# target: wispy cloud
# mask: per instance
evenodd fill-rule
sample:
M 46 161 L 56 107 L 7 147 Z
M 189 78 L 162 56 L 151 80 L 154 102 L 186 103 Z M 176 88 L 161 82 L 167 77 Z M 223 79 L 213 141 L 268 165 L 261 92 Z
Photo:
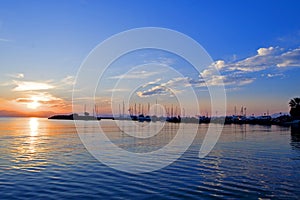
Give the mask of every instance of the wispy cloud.
M 39 80 L 31 80 L 26 77 L 23 73 L 17 73 L 15 74 L 5 74 L 12 79 L 2 83 L 0 85 L 7 88 L 4 89 L 11 92 L 10 96 L 5 99 L 10 102 L 26 105 L 29 108 L 35 108 L 40 106 L 44 109 L 52 108 L 59 111 L 64 110 L 71 110 L 71 94 L 72 90 L 70 89 L 74 83 L 74 76 L 67 76 L 59 80 L 47 80 L 43 81 Z
M 0 38 L 0 42 L 12 42 L 12 40 L 3 38 Z
M 178 78 L 174 78 L 164 83 L 157 83 L 161 80 L 160 79 L 154 80 L 156 81 L 151 81 L 143 85 L 142 88 L 150 87 L 149 89 L 142 91 L 138 91 L 137 94 L 140 97 L 148 97 L 156 95 L 164 95 L 175 96 L 173 95 L 182 91 L 182 88 L 187 87 L 189 84 L 190 86 L 189 78 L 185 77 L 176 77 Z
M 247 73 L 250 72 L 255 72 L 259 71 L 264 70 L 271 67 L 275 67 L 278 62 L 280 54 L 280 52 L 283 50 L 278 47 L 271 47 L 267 48 L 259 48 L 256 55 L 237 61 L 229 63 L 224 63 L 223 69 L 225 70 L 225 69 L 229 71 L 239 71 Z
M 149 71 L 143 70 L 141 71 L 135 71 L 128 73 L 120 75 L 109 77 L 109 79 L 143 79 L 148 78 L 155 75 L 159 74 L 161 72 L 153 71 Z
M 47 92 L 36 92 L 25 96 L 26 97 L 21 97 L 14 100 L 15 102 L 23 104 L 29 104 L 33 102 L 35 102 L 41 105 L 46 105 L 52 107 L 65 106 L 65 101 L 62 99 L 58 97 L 56 97 L 51 94 Z
M 299 48 L 290 50 L 286 52 L 281 55 L 279 61 L 276 66 L 279 67 L 300 67 L 300 46 Z
M 261 75 L 262 77 L 273 78 L 278 77 L 283 78 L 285 77 L 283 73 L 276 73 L 277 68 L 292 67 L 300 67 L 300 47 L 298 48 L 285 50 L 285 49 L 278 47 L 271 47 L 273 46 L 265 48 L 258 48 L 256 55 L 248 57 L 244 59 L 230 62 L 226 62 L 222 60 L 215 61 L 211 66 L 201 72 L 200 76 L 204 80 L 198 84 L 193 84 L 198 87 L 212 86 L 216 86 L 224 84 L 226 86 L 240 86 L 249 84 L 253 82 L 258 78 L 257 73 L 265 70 L 269 71 L 265 74 Z M 215 74 L 216 70 L 219 70 L 220 74 L 216 73 Z
M 238 71 L 247 73 L 252 72 L 256 72 L 261 71 L 267 69 L 279 67 L 300 67 L 300 47 L 294 49 L 290 49 L 286 50 L 284 48 L 276 47 L 271 47 L 265 48 L 259 48 L 256 55 L 246 58 L 242 60 L 229 63 L 225 63 L 225 61 L 221 60 L 215 62 L 214 65 L 219 69 L 223 71 Z
M 142 86 L 144 88 L 150 85 L 154 85 L 160 82 L 161 80 L 161 78 L 159 78 L 153 81 L 151 81 L 147 83 Z
M 157 56 L 159 57 L 155 57 L 155 59 L 150 59 L 150 60 L 148 59 L 144 60 L 144 63 L 148 64 L 151 63 L 156 65 L 165 66 L 169 67 L 170 66 L 176 63 L 176 59 L 164 56 Z
M 0 85 L 3 86 L 13 86 L 13 87 L 12 91 L 16 92 L 27 91 L 48 90 L 53 89 L 67 89 L 74 85 L 75 79 L 75 77 L 70 75 L 65 77 L 60 80 L 56 81 L 52 80 L 42 81 L 34 81 L 24 80 L 25 75 L 22 73 L 17 73 L 15 74 L 7 74 L 6 76 L 10 77 L 13 79 L 12 80 L 5 82 L 1 83 Z
M 18 73 L 14 74 L 7 74 L 6 76 L 13 78 L 19 79 L 24 78 L 24 74 L 22 73 Z
M 288 34 L 277 38 L 277 41 L 283 45 L 287 46 L 291 46 L 298 45 L 300 42 L 300 30 L 296 30 L 298 31 L 293 31 L 288 33 Z
M 73 85 L 75 82 L 75 77 L 70 75 L 67 76 L 58 82 L 61 84 L 64 85 Z
M 31 91 L 44 90 L 53 89 L 54 87 L 54 86 L 48 83 L 41 82 L 25 81 L 18 81 L 14 80 L 13 82 L 16 87 L 11 90 L 14 91 Z
M 217 86 L 223 86 L 221 85 L 228 86 L 241 86 L 249 84 L 253 82 L 256 78 L 252 77 L 243 76 L 238 74 L 232 74 L 228 75 L 214 75 L 206 77 L 206 80 L 200 81 L 199 84 L 195 84 L 192 86 L 198 87 Z
M 114 92 L 127 92 L 131 90 L 128 88 L 113 88 L 111 89 L 104 90 L 107 92 L 111 92 L 109 93 Z
M 200 73 L 199 79 L 194 79 L 187 77 L 182 77 L 174 78 L 164 83 L 157 83 L 162 80 L 155 80 L 144 85 L 143 89 L 152 85 L 149 89 L 137 92 L 138 97 L 146 97 L 154 95 L 171 95 L 175 92 L 190 86 L 200 88 L 204 88 L 210 86 L 219 86 L 224 85 L 227 91 L 235 91 L 239 90 L 239 87 L 250 84 L 260 77 L 273 78 L 283 78 L 286 76 L 282 73 L 276 73 L 277 68 L 292 67 L 300 67 L 300 48 L 290 49 L 286 50 L 282 48 L 270 46 L 270 47 L 257 49 L 256 55 L 245 58 L 241 60 L 235 60 L 230 62 L 226 62 L 223 60 L 218 60 L 213 63 L 206 69 L 201 72 Z M 256 72 L 264 72 L 263 74 L 259 74 Z
M 168 95 L 173 96 L 173 92 L 170 88 L 162 86 L 163 85 L 156 85 L 158 86 L 153 86 L 153 87 L 147 90 L 143 91 L 138 91 L 137 94 L 139 97 L 147 97 L 157 95 Z
M 282 73 L 268 73 L 266 74 L 261 74 L 262 77 L 272 78 L 276 78 L 277 77 L 282 78 L 287 77 Z

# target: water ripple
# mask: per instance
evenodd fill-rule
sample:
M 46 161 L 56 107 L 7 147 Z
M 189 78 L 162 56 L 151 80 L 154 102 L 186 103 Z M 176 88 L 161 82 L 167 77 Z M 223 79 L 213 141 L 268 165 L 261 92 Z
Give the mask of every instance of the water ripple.
M 220 140 L 210 154 L 201 160 L 197 157 L 207 126 L 199 125 L 199 134 L 191 147 L 180 159 L 163 169 L 149 173 L 136 175 L 114 170 L 99 162 L 88 153 L 80 141 L 71 122 L 59 121 L 49 121 L 45 119 L 38 119 L 38 129 L 33 133 L 30 129 L 28 118 L 22 119 L 1 119 L 0 126 L 0 199 L 96 199 L 100 198 L 123 199 L 207 199 L 215 198 L 240 199 L 244 198 L 251 199 L 298 199 L 300 195 L 300 163 L 299 138 L 291 137 L 289 130 L 275 127 L 245 126 L 226 126 Z M 106 129 L 110 131 L 116 144 L 122 145 L 125 149 L 133 147 L 139 151 L 143 151 L 142 147 L 132 143 L 131 139 L 121 133 L 116 132 L 118 129 L 108 122 Z M 172 138 L 172 127 L 169 126 L 167 135 Z M 159 143 L 151 143 L 155 148 Z M 88 130 L 97 130 L 92 126 Z M 140 163 L 144 166 L 149 163 Z M 188 135 L 188 124 L 186 128 Z M 151 146 L 146 148 L 151 150 Z

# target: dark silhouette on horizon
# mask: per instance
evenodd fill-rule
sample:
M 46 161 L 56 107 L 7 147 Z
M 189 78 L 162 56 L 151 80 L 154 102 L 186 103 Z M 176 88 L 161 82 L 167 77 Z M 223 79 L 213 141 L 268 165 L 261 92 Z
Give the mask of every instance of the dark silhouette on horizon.
M 294 123 L 292 123 L 290 128 L 291 132 L 291 146 L 294 148 L 299 150 L 300 148 L 300 111 L 300 98 L 298 97 L 297 97 L 290 100 L 289 105 L 291 107 L 290 112 L 291 117 Z
M 296 98 L 291 99 L 289 103 L 290 108 L 291 106 L 290 113 L 291 117 L 295 120 L 300 120 L 300 98 L 298 97 L 294 97 Z
M 93 115 L 88 115 L 90 114 L 86 111 L 86 107 L 85 105 L 83 115 L 79 115 L 75 113 L 68 115 L 55 115 L 48 118 L 49 119 L 75 120 L 99 120 L 103 119 L 120 120 L 131 120 L 141 122 L 149 122 L 164 121 L 174 123 L 200 123 L 198 124 L 207 123 L 205 124 L 212 123 L 235 124 L 242 124 L 265 125 L 274 125 L 287 126 L 300 127 L 300 97 L 295 97 L 289 101 L 290 111 L 290 115 L 279 113 L 281 115 L 274 117 L 265 114 L 261 116 L 247 116 L 243 112 L 245 109 L 242 108 L 241 115 L 223 116 L 213 116 L 209 117 L 207 116 L 189 117 L 185 117 L 181 118 L 181 116 L 177 115 L 177 107 L 175 110 L 175 116 L 173 110 L 173 105 L 171 109 L 167 109 L 167 116 L 161 116 L 159 117 L 155 115 L 150 116 L 149 113 L 150 108 L 150 104 L 148 102 L 148 112 L 145 112 L 149 115 L 144 115 L 143 108 L 142 106 L 142 112 L 140 108 L 141 107 L 139 103 L 139 114 L 137 114 L 136 107 L 136 103 L 134 106 L 134 110 L 131 106 L 129 110 L 129 115 L 124 115 L 124 105 L 123 108 L 123 112 L 121 115 L 121 109 L 119 109 L 120 113 L 120 117 L 110 116 L 101 116 L 93 111 Z

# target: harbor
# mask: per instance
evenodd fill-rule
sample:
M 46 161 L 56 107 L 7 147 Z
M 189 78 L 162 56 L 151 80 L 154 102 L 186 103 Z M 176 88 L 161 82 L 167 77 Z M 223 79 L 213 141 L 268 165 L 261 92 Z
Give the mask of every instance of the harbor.
M 246 111 L 246 107 L 241 107 L 240 115 L 237 115 L 236 106 L 234 109 L 234 115 L 222 116 L 194 115 L 196 116 L 182 116 L 179 108 L 173 106 L 169 107 L 165 106 L 164 111 L 166 112 L 160 111 L 160 116 L 157 116 L 158 112 L 156 106 L 153 115 L 151 115 L 150 110 L 150 103 L 147 104 L 147 109 L 144 109 L 145 106 L 141 104 L 138 105 L 138 110 L 136 102 L 133 107 L 129 105 L 128 114 L 124 114 L 126 109 L 123 102 L 122 113 L 121 111 L 121 107 L 119 104 L 119 112 L 114 115 L 110 114 L 102 115 L 98 113 L 98 109 L 97 105 L 93 106 L 92 116 L 86 109 L 86 105 L 84 105 L 84 110 L 82 115 L 76 113 L 61 115 L 54 115 L 49 117 L 48 119 L 53 120 L 87 120 L 85 121 L 94 120 L 130 120 L 140 122 L 155 122 L 182 123 L 207 124 L 211 123 L 228 124 L 242 124 L 265 125 L 294 126 L 299 126 L 300 124 L 299 112 L 300 98 L 294 98 L 289 102 L 291 109 L 290 113 L 276 113 L 271 115 L 267 112 L 259 116 L 255 116 L 253 113 L 251 116 L 247 116 Z M 295 100 L 296 102 L 291 104 Z M 161 114 L 165 112 L 165 115 Z M 157 103 L 153 105 L 157 105 Z

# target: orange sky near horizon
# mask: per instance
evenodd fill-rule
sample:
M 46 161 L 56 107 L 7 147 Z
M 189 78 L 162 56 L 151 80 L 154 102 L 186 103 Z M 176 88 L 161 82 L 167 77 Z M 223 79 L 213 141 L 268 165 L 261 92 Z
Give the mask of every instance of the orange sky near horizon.
M 72 112 L 71 105 L 63 108 L 55 107 L 51 107 L 51 105 L 44 105 L 35 100 L 26 102 L 18 102 L 14 100 L 8 101 L 10 100 L 7 100 L 1 99 L 0 102 L 1 105 L 0 110 L 11 112 L 17 112 L 30 115 L 30 113 L 39 113 L 40 111 L 41 115 L 43 112 L 63 113 L 68 113 Z
M 39 99 L 25 99 L 25 97 L 19 96 L 18 101 L 15 99 L 12 100 L 0 99 L 0 110 L 4 110 L 10 112 L 18 112 L 29 116 L 32 114 L 35 116 L 39 115 L 43 116 L 47 115 L 47 111 L 49 113 L 65 114 L 72 113 L 72 102 L 61 101 L 58 106 L 55 101 L 43 101 Z M 236 113 L 240 115 L 241 107 L 246 108 L 247 115 L 262 115 L 269 112 L 269 114 L 284 112 L 282 113 L 289 112 L 288 100 L 287 102 L 282 102 L 278 107 L 278 102 L 272 102 L 272 100 L 267 101 L 263 101 L 253 100 L 250 104 L 244 105 L 239 102 L 228 102 L 227 107 L 227 115 L 232 115 Z M 200 111 L 198 112 L 189 108 L 185 108 L 185 116 L 204 115 L 219 115 L 216 113 L 210 113 L 210 107 L 209 103 L 202 102 L 200 105 Z M 111 114 L 111 105 L 107 104 L 106 105 L 102 104 L 98 105 L 97 103 L 97 109 L 100 114 Z M 74 110 L 81 115 L 84 111 L 84 105 L 77 105 Z M 86 109 L 91 115 L 93 112 L 94 106 L 90 105 L 86 105 Z M 128 114 L 128 109 L 125 105 L 125 114 Z M 164 106 L 171 107 L 171 104 L 169 105 L 164 104 Z M 147 104 L 143 104 L 143 105 L 146 110 Z M 118 112 L 118 108 L 116 107 L 116 112 Z M 123 112 L 122 109 L 122 104 L 121 107 L 121 112 Z M 24 98 L 24 100 L 21 99 Z

